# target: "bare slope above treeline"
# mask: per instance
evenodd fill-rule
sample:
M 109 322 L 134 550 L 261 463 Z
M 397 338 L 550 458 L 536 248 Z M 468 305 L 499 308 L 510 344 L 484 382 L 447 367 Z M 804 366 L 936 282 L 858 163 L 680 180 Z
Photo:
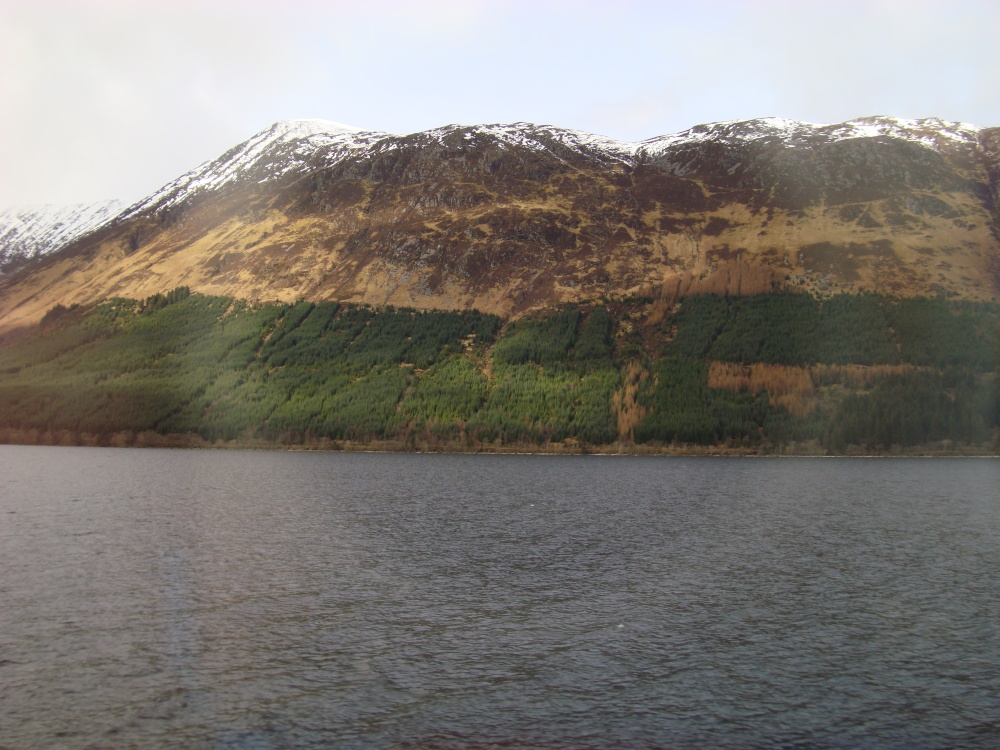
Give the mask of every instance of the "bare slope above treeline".
M 66 244 L 37 251 L 39 258 L 0 278 L 0 330 L 37 322 L 53 305 L 83 304 L 114 296 L 142 297 L 182 285 L 203 293 L 266 301 L 331 300 L 449 309 L 474 308 L 506 316 L 555 303 L 637 293 L 676 296 L 702 291 L 750 294 L 780 288 L 825 292 L 875 291 L 895 296 L 946 296 L 975 300 L 998 299 L 1000 288 L 1000 130 L 945 122 L 874 117 L 831 126 L 772 119 L 697 126 L 679 134 L 629 144 L 566 129 L 525 124 L 443 128 L 405 136 L 357 130 L 325 121 L 281 121 Z

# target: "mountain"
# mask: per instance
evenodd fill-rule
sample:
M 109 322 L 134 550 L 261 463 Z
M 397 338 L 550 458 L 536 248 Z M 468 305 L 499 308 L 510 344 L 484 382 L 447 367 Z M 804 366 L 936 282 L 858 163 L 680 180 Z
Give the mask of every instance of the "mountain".
M 112 200 L 94 203 L 63 206 L 46 205 L 7 210 L 0 213 L 0 274 L 8 273 L 26 265 L 46 254 L 55 252 L 110 222 L 127 206 L 121 201 Z
M 57 303 L 66 306 L 117 296 L 142 297 L 183 285 L 194 291 L 259 301 L 332 300 L 446 309 L 474 308 L 506 316 L 563 302 L 634 294 L 675 297 L 705 290 L 745 295 L 784 287 L 820 293 L 874 291 L 893 296 L 941 296 L 986 301 L 1000 296 L 1000 130 L 942 121 L 870 117 L 835 125 L 818 125 L 773 118 L 697 126 L 681 133 L 637 142 L 621 142 L 573 130 L 529 124 L 458 126 L 399 136 L 314 120 L 281 122 L 190 172 L 60 249 L 0 280 L 0 329 L 32 323 Z

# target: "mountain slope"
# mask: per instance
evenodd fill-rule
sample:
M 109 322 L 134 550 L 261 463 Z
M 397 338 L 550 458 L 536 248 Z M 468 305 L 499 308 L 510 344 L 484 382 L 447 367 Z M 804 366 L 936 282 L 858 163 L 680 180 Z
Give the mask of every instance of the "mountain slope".
M 88 303 L 113 295 L 141 297 L 184 284 L 199 292 L 263 300 L 334 300 L 453 309 L 474 307 L 504 315 L 555 303 L 614 295 L 713 291 L 748 294 L 784 287 L 820 292 L 873 290 L 893 295 L 942 295 L 970 299 L 995 299 L 1000 292 L 999 131 L 936 120 L 865 118 L 837 125 L 818 125 L 771 118 L 696 127 L 678 134 L 630 144 L 548 125 L 451 126 L 405 136 L 363 131 L 323 121 L 283 121 L 178 179 L 87 236 L 1 283 L 0 327 L 36 322 L 54 304 Z

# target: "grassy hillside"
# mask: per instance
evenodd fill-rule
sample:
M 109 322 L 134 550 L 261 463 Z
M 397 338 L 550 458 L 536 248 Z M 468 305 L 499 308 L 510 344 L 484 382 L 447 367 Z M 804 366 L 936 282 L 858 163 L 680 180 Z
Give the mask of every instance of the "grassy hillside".
M 742 452 L 997 452 L 1000 305 L 927 299 L 893 299 L 872 295 L 839 295 L 820 300 L 808 295 L 774 294 L 751 297 L 694 296 L 670 307 L 654 299 L 605 300 L 599 304 L 572 306 L 510 323 L 480 312 L 421 311 L 323 303 L 257 306 L 227 298 L 193 295 L 181 288 L 143 300 L 113 299 L 91 308 L 53 308 L 32 335 L 0 346 L 0 440 L 32 442 L 211 444 L 232 441 L 249 444 L 446 449 L 548 448 L 653 451 L 702 448 Z

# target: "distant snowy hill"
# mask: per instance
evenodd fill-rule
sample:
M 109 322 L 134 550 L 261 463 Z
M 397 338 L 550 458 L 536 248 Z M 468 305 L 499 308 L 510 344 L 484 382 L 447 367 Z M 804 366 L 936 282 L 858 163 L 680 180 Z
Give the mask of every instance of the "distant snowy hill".
M 10 209 L 0 212 L 0 273 L 7 273 L 25 265 L 43 255 L 57 251 L 78 239 L 104 226 L 118 215 L 126 207 L 122 201 L 113 200 L 87 204 L 77 204 L 65 206 L 45 205 Z

